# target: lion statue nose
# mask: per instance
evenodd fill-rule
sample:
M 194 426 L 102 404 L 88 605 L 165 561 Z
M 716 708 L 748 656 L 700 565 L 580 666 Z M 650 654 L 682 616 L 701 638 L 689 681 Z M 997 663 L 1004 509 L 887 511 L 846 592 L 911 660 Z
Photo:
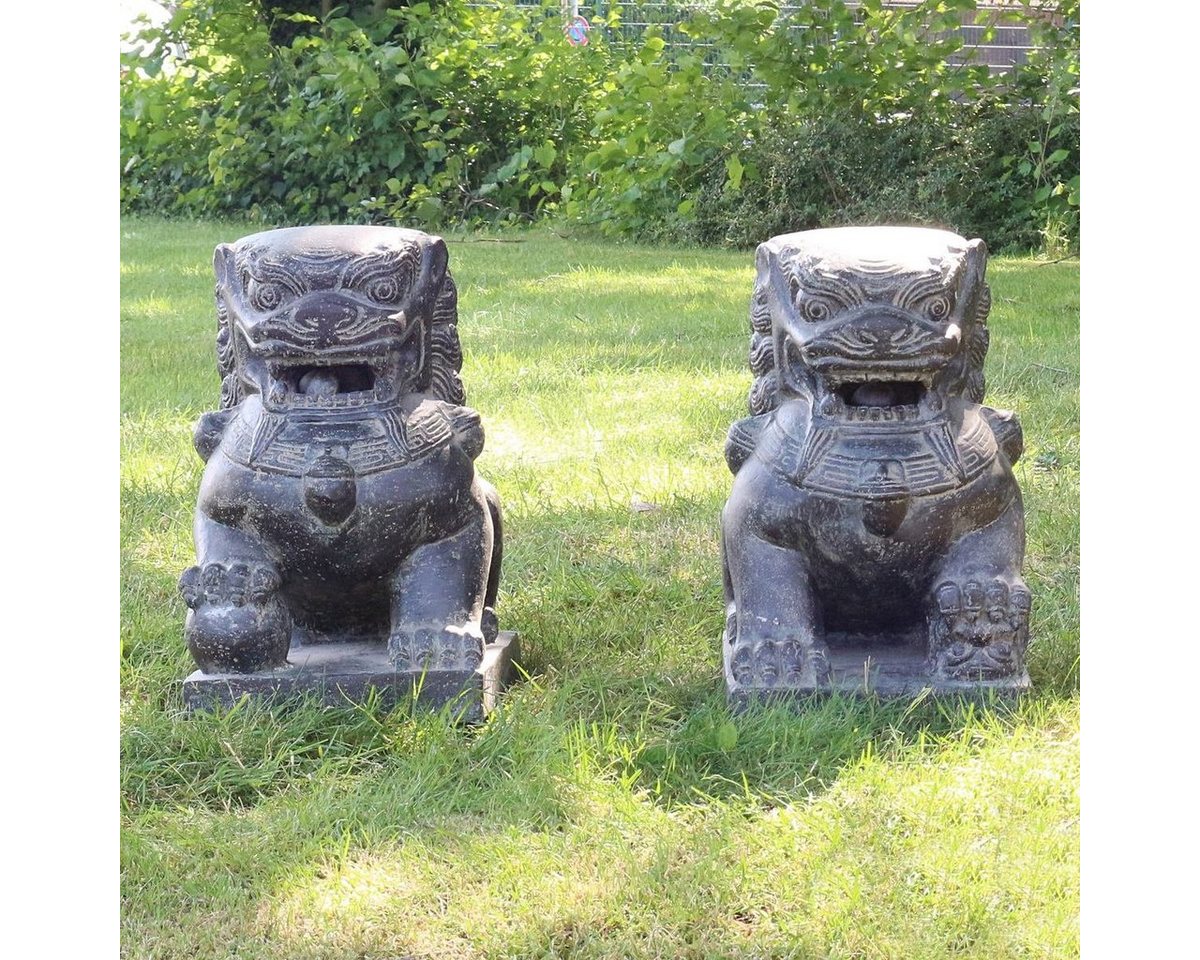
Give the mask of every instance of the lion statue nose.
M 903 342 L 913 336 L 913 326 L 908 318 L 887 314 L 875 314 L 864 318 L 854 332 L 860 342 L 877 350 L 886 349 Z
M 323 293 L 309 294 L 297 304 L 291 318 L 291 324 L 297 332 L 301 332 L 325 345 L 337 341 L 341 329 L 354 320 L 358 313 L 356 305 L 336 293 Z

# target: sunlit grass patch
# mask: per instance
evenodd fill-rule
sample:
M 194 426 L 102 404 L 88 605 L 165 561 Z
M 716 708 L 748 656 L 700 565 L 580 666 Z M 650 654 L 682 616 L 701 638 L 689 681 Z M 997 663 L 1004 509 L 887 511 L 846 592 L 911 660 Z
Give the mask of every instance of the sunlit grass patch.
M 1078 954 L 1078 264 L 993 259 L 989 402 L 1019 412 L 1027 451 L 1017 467 L 1028 519 L 1026 574 L 1035 598 L 1029 660 L 1036 693 L 1019 704 L 893 703 L 827 698 L 797 711 L 763 708 L 732 716 L 721 693 L 720 636 L 723 621 L 717 519 L 732 482 L 722 452 L 726 428 L 746 410 L 747 307 L 754 267 L 747 253 L 619 246 L 530 232 L 515 243 L 449 242 L 458 287 L 468 401 L 482 413 L 488 444 L 477 465 L 502 493 L 508 534 L 499 610 L 504 627 L 521 631 L 527 677 L 486 726 L 459 730 L 438 717 L 360 707 L 253 708 L 184 717 L 177 684 L 190 670 L 175 579 L 192 560 L 191 522 L 202 466 L 191 445 L 191 423 L 217 403 L 211 265 L 213 247 L 259 228 L 244 225 L 130 220 L 122 228 L 122 772 L 124 952 L 134 958 L 661 957 L 1069 957 Z

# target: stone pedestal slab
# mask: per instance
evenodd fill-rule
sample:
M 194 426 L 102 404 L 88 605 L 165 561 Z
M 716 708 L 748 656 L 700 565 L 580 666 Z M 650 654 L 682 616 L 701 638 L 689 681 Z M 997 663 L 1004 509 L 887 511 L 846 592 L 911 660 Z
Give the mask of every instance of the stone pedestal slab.
M 776 687 L 766 690 L 741 686 L 727 676 L 728 702 L 736 708 L 743 708 L 754 702 L 773 702 L 801 699 L 820 694 L 837 694 L 857 696 L 877 696 L 884 699 L 914 698 L 926 689 L 936 696 L 958 696 L 978 699 L 990 696 L 1018 696 L 1030 688 L 1029 675 L 1023 668 L 1019 675 L 993 680 L 945 680 L 932 677 L 929 670 L 925 643 L 918 639 L 910 641 L 888 644 L 857 640 L 831 643 L 829 649 L 830 676 L 827 681 L 817 684 Z
M 518 634 L 502 630 L 494 642 L 485 646 L 482 662 L 476 670 L 429 670 L 422 673 L 396 670 L 388 660 L 385 646 L 378 643 L 333 643 L 294 647 L 285 666 L 250 674 L 194 672 L 183 681 L 184 702 L 189 711 L 217 706 L 229 707 L 245 696 L 272 703 L 308 694 L 317 696 L 324 704 L 337 705 L 364 701 L 375 690 L 387 708 L 412 699 L 422 709 L 434 711 L 447 705 L 461 722 L 479 722 L 495 708 L 499 692 L 510 683 L 519 651 Z

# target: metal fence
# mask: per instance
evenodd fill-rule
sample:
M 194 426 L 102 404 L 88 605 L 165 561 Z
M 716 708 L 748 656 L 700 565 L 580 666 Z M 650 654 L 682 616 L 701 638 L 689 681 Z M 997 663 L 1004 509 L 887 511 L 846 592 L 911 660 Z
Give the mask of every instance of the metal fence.
M 609 42 L 638 42 L 650 26 L 658 27 L 669 51 L 693 53 L 705 49 L 705 60 L 715 65 L 720 62 L 719 51 L 713 51 L 711 44 L 697 41 L 683 33 L 677 26 L 704 0 L 597 0 L 560 0 L 564 19 L 576 13 L 591 21 L 604 20 L 615 10 L 619 15 L 616 26 L 592 27 L 603 30 Z M 986 63 L 992 73 L 1004 73 L 1025 62 L 1034 48 L 1027 25 L 997 22 L 1001 13 L 1012 10 L 1011 3 L 979 3 L 976 14 L 967 16 L 960 29 L 963 41 L 963 48 L 949 60 L 953 63 Z M 785 2 L 780 4 L 781 16 L 786 17 L 804 7 L 803 3 Z M 544 0 L 511 0 L 519 6 L 542 7 Z M 911 1 L 886 4 L 892 7 L 916 6 Z

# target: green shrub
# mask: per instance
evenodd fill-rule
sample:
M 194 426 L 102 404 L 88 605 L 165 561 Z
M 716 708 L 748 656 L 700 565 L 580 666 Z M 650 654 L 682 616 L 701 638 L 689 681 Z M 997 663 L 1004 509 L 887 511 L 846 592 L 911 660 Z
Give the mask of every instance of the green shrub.
M 642 236 L 664 236 L 678 231 L 692 218 L 697 186 L 713 175 L 727 176 L 726 162 L 736 164 L 736 153 L 729 147 L 746 134 L 752 109 L 745 86 L 705 72 L 703 63 L 696 55 L 668 60 L 663 39 L 653 30 L 635 54 L 617 65 L 615 76 L 605 83 L 591 132 L 593 147 L 583 158 L 573 201 L 567 206 L 568 213 L 611 232 Z
M 936 123 L 903 116 L 884 122 L 833 116 L 774 125 L 742 151 L 743 162 L 757 174 L 733 191 L 723 174 L 712 175 L 700 189 L 694 215 L 685 235 L 701 243 L 750 246 L 773 234 L 840 224 L 903 223 L 943 226 L 967 235 L 985 237 L 993 248 L 1042 248 L 1051 202 L 1036 203 L 1027 185 L 1015 176 L 1011 158 L 1026 150 L 1039 133 L 1042 112 L 1032 105 L 1013 106 L 994 99 L 961 108 L 954 122 Z M 1064 205 L 1063 236 L 1076 236 L 1078 210 Z M 1076 176 L 1078 167 L 1078 124 L 1065 123 L 1060 135 L 1067 141 L 1073 133 Z
M 477 6 L 454 1 L 334 9 L 327 18 L 239 0 L 180 0 L 167 25 L 143 33 L 149 52 L 128 58 L 122 80 L 122 202 L 125 210 L 239 216 L 275 221 L 403 221 L 431 226 L 558 215 L 619 235 L 749 245 L 774 232 L 832 223 L 894 221 L 937 223 L 986 237 L 993 247 L 1071 246 L 1078 231 L 1078 2 L 1064 0 L 1054 21 L 1032 3 L 993 16 L 1028 21 L 1040 50 L 1026 66 L 997 79 L 983 67 L 950 64 L 962 41 L 957 26 L 976 0 L 924 0 L 909 8 L 886 7 L 879 1 L 814 0 L 781 17 L 778 0 L 712 0 L 690 8 L 673 30 L 693 43 L 681 51 L 654 25 L 637 41 L 605 42 L 605 21 L 597 17 L 587 48 L 572 48 L 562 38 L 559 3 L 530 7 L 500 0 Z M 172 73 L 163 64 L 169 50 L 184 51 Z
M 852 8 L 840 0 L 816 0 L 782 20 L 775 0 L 718 0 L 692 15 L 683 28 L 693 39 L 724 52 L 727 72 L 703 74 L 693 57 L 668 65 L 655 36 L 648 37 L 639 62 L 625 65 L 594 134 L 598 144 L 586 160 L 587 186 L 574 212 L 615 232 L 684 237 L 706 243 L 751 245 L 772 234 L 838 223 L 899 222 L 937 224 L 988 238 L 994 247 L 1042 247 L 1051 228 L 1069 243 L 1078 225 L 1078 4 L 1064 3 L 1059 25 L 1024 13 L 1042 50 L 1009 76 L 992 78 L 984 66 L 955 66 L 949 60 L 962 44 L 954 27 L 975 2 L 929 2 L 906 9 L 886 8 L 878 1 Z
M 1042 246 L 1056 252 L 1066 252 L 1078 243 L 1080 195 L 1080 136 L 1079 111 L 1080 29 L 1078 0 L 1066 0 L 1058 5 L 1058 19 L 1032 18 L 1031 32 L 1037 48 L 1028 65 L 1013 74 L 1006 88 L 1001 89 L 999 112 L 1006 112 L 1017 129 L 1013 150 L 1000 153 L 999 172 L 994 166 L 986 172 L 990 182 L 999 183 L 1010 199 L 1013 216 L 1037 230 Z
M 286 45 L 271 43 L 273 18 L 245 2 L 182 0 L 167 25 L 142 32 L 152 52 L 129 60 L 122 79 L 123 208 L 182 213 L 237 213 L 270 220 L 415 218 L 427 223 L 467 219 L 482 211 L 527 216 L 561 194 L 572 152 L 581 141 L 590 111 L 581 105 L 597 88 L 606 57 L 592 49 L 587 56 L 562 42 L 556 3 L 534 11 L 502 3 L 477 8 L 451 2 L 434 9 L 427 2 L 382 11 L 371 21 L 334 14 L 323 23 L 306 13 L 283 14 L 284 20 L 315 28 L 291 33 Z M 172 49 L 188 51 L 178 70 L 167 76 L 162 64 Z
M 903 119 L 885 123 L 847 117 L 806 119 L 765 129 L 744 151 L 745 163 L 757 172 L 737 190 L 730 190 L 724 178 L 715 177 L 702 187 L 691 234 L 699 242 L 753 246 L 765 236 L 843 223 L 904 222 L 917 223 L 949 223 L 955 218 L 946 184 L 948 168 L 942 156 L 946 146 L 938 141 L 940 128 Z

